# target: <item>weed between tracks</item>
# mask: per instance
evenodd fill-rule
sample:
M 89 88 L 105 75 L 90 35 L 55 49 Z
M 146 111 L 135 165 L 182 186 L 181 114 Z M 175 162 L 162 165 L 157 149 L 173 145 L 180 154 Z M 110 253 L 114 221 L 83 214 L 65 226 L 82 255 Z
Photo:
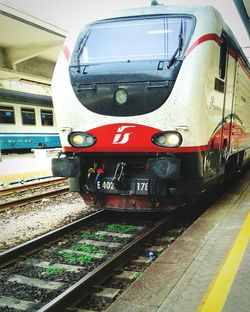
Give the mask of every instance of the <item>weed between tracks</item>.
M 101 234 L 92 233 L 88 232 L 84 232 L 86 233 L 82 233 L 81 236 L 82 238 L 87 239 L 99 240 L 101 241 L 106 239 L 107 237 L 107 235 Z
M 79 264 L 82 265 L 86 265 L 92 263 L 95 259 L 94 257 L 87 255 L 80 254 L 80 255 L 76 253 L 69 253 L 65 251 L 59 251 L 59 255 L 61 255 L 67 263 L 71 265 L 75 265 Z
M 100 223 L 90 227 L 82 228 L 75 232 L 61 239 L 55 244 L 48 245 L 43 249 L 32 255 L 30 264 L 26 259 L 16 264 L 11 268 L 6 268 L 2 274 L 0 292 L 0 296 L 8 296 L 17 297 L 18 299 L 37 302 L 37 306 L 36 310 L 46 303 L 60 295 L 62 292 L 85 276 L 108 258 L 117 252 L 121 247 L 107 243 L 120 243 L 121 246 L 128 244 L 134 237 L 129 235 L 117 235 L 120 234 L 128 234 L 132 233 L 137 234 L 141 232 L 144 225 L 140 224 L 135 226 L 126 224 L 124 220 L 121 224 L 114 223 L 109 225 L 104 223 Z M 12 274 L 16 275 L 39 279 L 46 281 L 62 282 L 63 286 L 58 290 L 52 290 L 40 289 L 39 287 L 26 285 L 20 283 L 8 281 L 8 279 Z M 101 241 L 105 242 L 108 246 L 102 247 L 103 243 L 91 245 L 91 242 L 83 241 L 83 239 Z M 72 271 L 73 268 L 63 268 L 64 264 L 81 266 Z M 141 274 L 137 270 L 134 277 L 135 279 Z M 105 234 L 97 233 L 103 231 L 105 231 Z M 35 263 L 32 266 L 31 262 Z
M 52 267 L 54 268 L 50 267 L 52 268 L 47 268 L 45 272 L 47 275 L 52 276 L 57 276 L 62 274 L 66 272 L 67 272 L 67 270 L 63 268 L 57 267 Z
M 122 225 L 116 224 L 112 224 L 107 226 L 107 231 L 110 232 L 121 233 L 125 234 L 132 233 L 136 231 L 136 227 L 129 225 Z
M 71 244 L 71 250 L 76 251 L 84 251 L 82 252 L 97 254 L 95 253 L 106 254 L 109 252 L 105 249 L 102 249 L 92 245 L 84 243 L 76 243 L 78 242 Z

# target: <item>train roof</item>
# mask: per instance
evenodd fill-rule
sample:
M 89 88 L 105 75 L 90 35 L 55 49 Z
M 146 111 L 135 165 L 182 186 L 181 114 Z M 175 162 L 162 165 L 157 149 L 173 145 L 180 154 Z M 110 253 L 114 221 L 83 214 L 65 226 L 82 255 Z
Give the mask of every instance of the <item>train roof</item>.
M 42 106 L 47 107 L 53 107 L 52 102 L 52 97 L 50 96 L 37 94 L 22 92 L 13 90 L 5 89 L 0 88 L 0 103 L 16 103 L 24 105 Z
M 168 15 L 166 14 L 175 15 L 188 15 L 196 17 L 196 26 L 200 25 L 202 27 L 196 27 L 194 32 L 193 41 L 197 38 L 202 35 L 203 30 L 208 33 L 217 33 L 219 37 L 223 29 L 237 45 L 241 56 L 248 69 L 250 67 L 249 62 L 239 44 L 237 39 L 231 30 L 224 21 L 223 18 L 216 8 L 211 5 L 180 4 L 176 5 L 158 4 L 160 5 L 150 5 L 146 7 L 133 8 L 116 11 L 97 20 L 93 20 L 83 27 L 82 31 L 84 31 L 88 25 L 95 23 L 102 22 L 118 18 L 124 18 L 155 15 Z M 68 38 L 71 42 L 72 39 L 75 40 L 79 33 L 74 31 Z M 204 29 L 204 24 L 206 25 Z
M 203 24 L 205 21 L 207 25 L 207 32 L 216 32 L 217 27 L 217 34 L 221 33 L 222 29 L 226 31 L 227 33 L 233 40 L 237 45 L 243 56 L 245 63 L 248 64 L 247 67 L 249 67 L 249 62 L 245 56 L 239 44 L 237 39 L 231 30 L 228 26 L 224 21 L 223 18 L 216 8 L 211 5 L 205 5 L 183 4 L 174 5 L 160 4 L 157 5 L 150 5 L 146 7 L 143 7 L 126 9 L 114 12 L 111 15 L 104 18 L 96 21 L 92 21 L 90 24 L 107 20 L 119 18 L 142 16 L 159 15 L 163 14 L 164 15 L 168 14 L 173 15 L 180 15 L 185 14 L 190 15 L 195 17 L 197 21 L 197 25 L 201 20 Z
M 218 12 L 213 6 L 209 5 L 194 5 L 190 4 L 180 5 L 182 4 L 176 5 L 169 5 L 163 4 L 161 5 L 155 5 L 144 7 L 134 8 L 117 11 L 114 15 L 114 17 L 131 16 L 145 15 L 166 14 L 190 14 L 195 15 L 204 14 L 204 12 L 210 11 L 214 11 Z
M 219 23 L 223 25 L 223 27 L 232 38 L 236 40 L 231 30 L 225 23 L 221 15 L 216 8 L 210 5 L 196 5 L 190 4 L 180 5 L 182 4 L 177 5 L 173 5 L 159 4 L 160 5 L 155 5 L 144 7 L 134 8 L 122 10 L 116 12 L 111 16 L 107 19 L 127 17 L 146 16 L 152 15 L 171 14 L 175 15 L 176 14 L 186 14 L 194 16 L 197 20 L 201 20 L 203 21 L 211 19 L 216 19 Z M 213 26 L 211 24 L 211 29 Z
M 223 27 L 233 40 L 237 42 L 236 38 L 230 29 L 225 23 L 220 13 L 213 6 L 209 5 L 202 5 L 184 4 L 172 5 L 161 4 L 157 5 L 150 5 L 146 7 L 142 7 L 126 9 L 111 12 L 108 16 L 106 15 L 102 18 L 97 20 L 93 20 L 87 24 L 97 23 L 110 20 L 111 19 L 121 18 L 142 16 L 159 15 L 167 15 L 165 14 L 177 15 L 186 14 L 194 16 L 198 22 L 199 21 L 202 20 L 202 22 L 207 21 L 207 25 L 211 28 L 211 32 L 215 26 L 213 21 L 217 20 L 218 24 L 222 25 Z

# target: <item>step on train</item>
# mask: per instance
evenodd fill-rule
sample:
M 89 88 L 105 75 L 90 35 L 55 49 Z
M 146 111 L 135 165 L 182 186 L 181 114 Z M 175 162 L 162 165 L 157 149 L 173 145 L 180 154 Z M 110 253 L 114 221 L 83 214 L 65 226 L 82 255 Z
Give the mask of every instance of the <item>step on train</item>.
M 195 197 L 217 184 L 224 182 L 250 161 L 250 68 L 249 63 L 234 35 L 215 8 L 208 6 L 152 5 L 142 8 L 125 10 L 107 18 L 92 22 L 82 28 L 79 33 L 68 37 L 58 59 L 52 82 L 52 96 L 63 149 L 63 153 L 52 160 L 52 169 L 55 176 L 69 177 L 71 191 L 79 192 L 87 204 L 103 209 L 134 211 L 161 211 L 174 207 L 184 200 Z

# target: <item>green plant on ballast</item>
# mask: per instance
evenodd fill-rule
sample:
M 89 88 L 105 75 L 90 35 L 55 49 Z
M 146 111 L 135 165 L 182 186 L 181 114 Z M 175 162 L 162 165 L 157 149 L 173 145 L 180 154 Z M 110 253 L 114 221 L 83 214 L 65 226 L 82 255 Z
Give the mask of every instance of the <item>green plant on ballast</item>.
M 75 253 L 70 253 L 66 251 L 59 251 L 59 255 L 61 255 L 68 264 L 72 265 L 76 265 L 78 264 L 83 265 L 87 265 L 93 262 L 95 259 L 94 257 L 87 255 Z
M 48 267 L 46 270 L 46 274 L 51 276 L 55 276 L 65 273 L 67 270 L 65 268 L 55 267 Z
M 107 236 L 103 234 L 99 234 L 87 232 L 83 233 L 81 235 L 82 238 L 87 239 L 101 240 L 105 240 L 107 237 Z
M 87 232 L 81 234 L 81 237 L 85 239 L 91 239 L 99 241 L 107 241 L 108 237 L 110 238 L 108 239 L 114 242 L 119 242 L 123 240 L 123 239 L 119 237 L 113 236 L 112 235 L 110 236 L 103 234 L 99 234 Z
M 141 272 L 135 272 L 134 275 L 135 280 L 136 279 L 141 276 Z
M 136 228 L 136 227 L 129 225 L 124 225 L 114 224 L 110 224 L 112 225 L 108 225 L 106 229 L 109 232 L 121 233 L 125 234 L 135 232 Z
M 107 250 L 99 248 L 95 246 L 85 243 L 73 243 L 70 248 L 71 250 L 76 251 L 80 251 L 88 253 L 97 254 L 95 253 L 106 254 L 108 253 Z

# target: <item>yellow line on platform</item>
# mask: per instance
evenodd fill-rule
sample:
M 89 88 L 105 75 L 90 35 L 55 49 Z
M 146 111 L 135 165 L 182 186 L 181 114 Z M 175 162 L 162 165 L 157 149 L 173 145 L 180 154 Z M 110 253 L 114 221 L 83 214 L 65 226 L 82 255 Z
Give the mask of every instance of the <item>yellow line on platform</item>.
M 222 311 L 224 305 L 236 274 L 239 266 L 243 257 L 250 238 L 250 212 L 249 212 L 246 219 L 232 248 L 222 268 L 213 281 L 209 289 L 209 292 L 205 298 L 204 302 L 201 306 L 199 310 L 201 312 L 218 312 Z

